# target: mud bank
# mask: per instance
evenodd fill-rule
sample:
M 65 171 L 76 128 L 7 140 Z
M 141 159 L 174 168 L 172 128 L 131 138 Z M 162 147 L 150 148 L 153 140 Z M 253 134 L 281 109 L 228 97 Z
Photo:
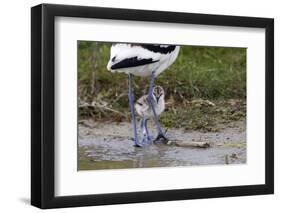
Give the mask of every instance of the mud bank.
M 224 128 L 217 132 L 184 131 L 183 129 L 170 129 L 167 134 L 171 140 L 176 139 L 180 140 L 210 142 L 211 148 L 201 148 L 183 147 L 169 146 L 161 144 L 154 144 L 141 148 L 134 147 L 131 138 L 132 131 L 130 123 L 97 123 L 88 121 L 84 121 L 79 124 L 78 157 L 79 155 L 78 166 L 78 170 L 110 169 L 133 168 L 163 167 L 186 166 L 213 165 L 220 165 L 241 164 L 246 163 L 246 121 L 241 121 L 237 122 L 230 127 Z

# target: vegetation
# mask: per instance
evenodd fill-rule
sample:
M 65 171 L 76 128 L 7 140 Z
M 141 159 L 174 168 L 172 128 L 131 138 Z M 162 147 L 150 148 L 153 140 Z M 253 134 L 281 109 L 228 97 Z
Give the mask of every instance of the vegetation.
M 165 90 L 166 110 L 161 116 L 161 123 L 167 127 L 182 127 L 186 129 L 215 130 L 222 124 L 226 125 L 235 120 L 245 119 L 246 113 L 246 48 L 232 48 L 214 47 L 182 46 L 178 57 L 174 64 L 168 68 L 165 72 L 158 76 L 156 84 L 162 86 Z M 127 94 L 127 78 L 126 74 L 109 72 L 106 67 L 109 58 L 110 46 L 112 44 L 107 43 L 83 41 L 79 41 L 78 50 L 79 110 L 80 119 L 91 116 L 94 120 L 101 121 L 129 121 L 130 117 Z M 137 98 L 148 92 L 149 79 L 138 77 L 134 77 L 134 91 Z

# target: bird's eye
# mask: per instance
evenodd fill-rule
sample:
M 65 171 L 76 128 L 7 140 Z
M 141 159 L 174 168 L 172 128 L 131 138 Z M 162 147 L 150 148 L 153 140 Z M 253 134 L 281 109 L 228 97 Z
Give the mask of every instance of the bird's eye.
M 113 63 L 116 59 L 116 56 L 114 56 L 111 60 Z

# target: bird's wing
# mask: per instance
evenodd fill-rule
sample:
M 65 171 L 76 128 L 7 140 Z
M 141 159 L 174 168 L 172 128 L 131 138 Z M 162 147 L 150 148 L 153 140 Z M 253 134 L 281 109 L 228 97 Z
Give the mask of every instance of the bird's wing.
M 154 52 L 150 50 L 147 48 L 142 47 L 142 45 L 126 44 L 115 44 L 111 46 L 111 51 L 110 62 L 109 60 L 110 67 L 109 67 L 111 70 L 118 69 L 140 66 L 157 62 L 160 60 L 161 54 L 161 53 Z
M 155 53 L 159 53 L 163 55 L 167 55 L 171 53 L 175 50 L 177 46 L 175 45 L 158 45 L 146 44 L 142 44 L 144 45 L 139 45 L 143 48 Z
M 111 68 L 112 70 L 117 69 L 127 68 L 140 66 L 143 65 L 154 63 L 158 61 L 159 60 L 153 60 L 152 58 L 144 59 L 139 58 L 135 56 L 136 57 L 132 57 L 124 59 L 119 62 L 116 63 L 111 66 Z

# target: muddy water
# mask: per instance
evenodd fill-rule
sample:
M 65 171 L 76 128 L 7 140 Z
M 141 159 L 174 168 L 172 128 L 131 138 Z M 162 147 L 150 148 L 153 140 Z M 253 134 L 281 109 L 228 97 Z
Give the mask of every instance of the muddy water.
M 134 168 L 161 167 L 188 166 L 223 164 L 225 165 L 246 163 L 246 139 L 245 122 L 239 122 L 234 125 L 236 127 L 226 128 L 214 133 L 212 132 L 205 133 L 194 131 L 186 132 L 180 129 L 173 129 L 169 130 L 169 138 L 189 141 L 194 141 L 211 142 L 211 148 L 192 148 L 163 145 L 164 144 L 154 144 L 140 148 L 134 147 L 132 141 L 129 136 L 131 135 L 131 127 L 129 123 L 110 124 L 92 123 L 87 122 L 79 125 L 79 153 L 78 170 L 109 169 Z

